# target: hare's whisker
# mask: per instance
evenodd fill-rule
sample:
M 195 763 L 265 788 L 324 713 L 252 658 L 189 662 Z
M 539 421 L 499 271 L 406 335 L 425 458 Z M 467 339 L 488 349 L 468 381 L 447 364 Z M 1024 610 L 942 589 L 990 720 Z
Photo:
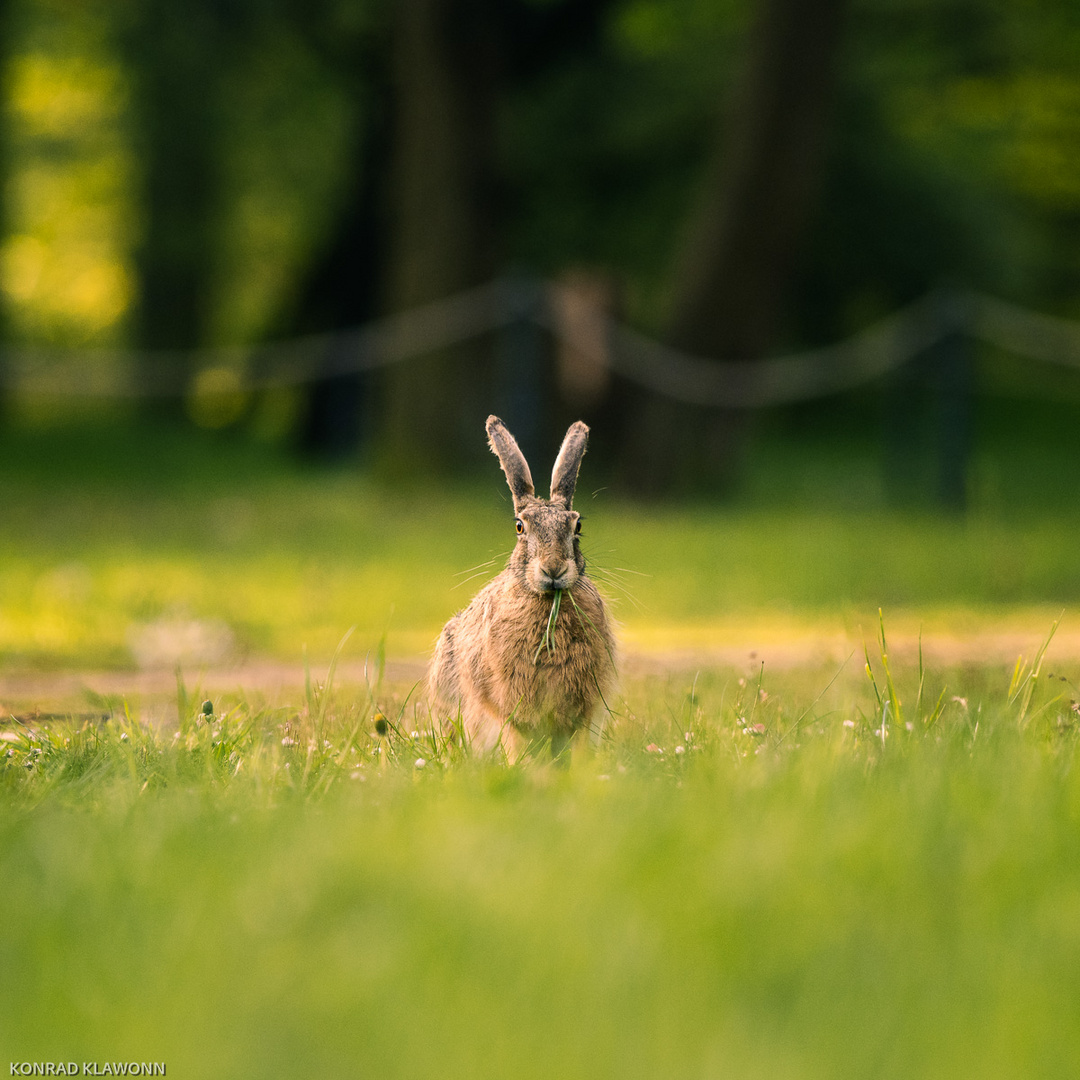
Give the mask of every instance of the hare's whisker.
M 487 571 L 483 570 L 471 575 L 471 576 L 460 581 L 451 587 L 451 591 L 456 590 L 468 584 L 472 581 L 486 576 Z
M 606 564 L 604 560 L 607 555 L 613 552 L 613 549 L 601 549 L 597 550 L 590 550 L 589 554 L 590 558 L 590 566 L 594 567 L 598 565 L 603 569 L 609 571 L 614 571 L 644 577 L 652 577 L 653 575 L 634 569 L 630 568 Z
M 606 587 L 615 591 L 633 603 L 641 611 L 646 610 L 634 592 L 622 580 L 601 568 L 592 572 L 592 576 Z
M 455 576 L 459 577 L 467 574 L 471 574 L 475 571 L 484 569 L 499 561 L 503 556 L 500 554 L 496 554 L 489 559 L 470 568 L 455 573 Z

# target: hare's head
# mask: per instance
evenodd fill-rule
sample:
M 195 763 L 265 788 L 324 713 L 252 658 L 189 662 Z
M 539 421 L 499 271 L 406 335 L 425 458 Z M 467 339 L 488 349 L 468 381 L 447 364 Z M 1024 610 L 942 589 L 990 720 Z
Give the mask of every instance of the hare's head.
M 572 503 L 579 467 L 586 448 L 589 428 L 580 420 L 569 428 L 553 468 L 550 499 L 536 497 L 529 467 L 515 440 L 499 418 L 490 415 L 486 425 L 490 446 L 499 459 L 513 497 L 517 543 L 509 564 L 529 589 L 538 595 L 571 588 L 585 571 L 585 562 L 579 547 L 580 515 L 573 511 Z

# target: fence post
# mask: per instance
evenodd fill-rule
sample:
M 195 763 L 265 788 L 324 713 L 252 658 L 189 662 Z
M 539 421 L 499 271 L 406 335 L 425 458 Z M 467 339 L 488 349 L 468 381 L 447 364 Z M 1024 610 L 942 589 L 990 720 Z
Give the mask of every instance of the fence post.
M 943 289 L 938 300 L 939 316 L 945 332 L 933 351 L 936 406 L 938 475 L 938 498 L 943 506 L 955 512 L 966 509 L 968 493 L 967 477 L 971 450 L 972 430 L 972 384 L 973 376 L 970 303 L 964 293 L 953 288 Z
M 546 334 L 537 321 L 540 305 L 544 303 L 544 291 L 539 281 L 519 272 L 509 274 L 503 284 L 510 317 L 498 333 L 495 348 L 496 372 L 495 408 L 513 434 L 527 460 L 539 460 L 544 454 L 542 443 L 545 426 L 545 404 L 544 383 L 546 348 Z
M 343 462 L 358 451 L 363 441 L 366 398 L 369 378 L 366 372 L 342 370 L 347 367 L 347 355 L 343 364 L 342 350 L 347 348 L 340 336 L 335 334 L 323 345 L 322 371 L 309 385 L 300 435 L 300 448 L 306 453 L 325 462 L 336 463 Z
M 885 482 L 891 504 L 905 507 L 918 505 L 926 499 L 927 458 L 928 388 L 932 380 L 933 347 L 916 354 L 886 377 L 884 383 L 884 407 L 882 417 Z

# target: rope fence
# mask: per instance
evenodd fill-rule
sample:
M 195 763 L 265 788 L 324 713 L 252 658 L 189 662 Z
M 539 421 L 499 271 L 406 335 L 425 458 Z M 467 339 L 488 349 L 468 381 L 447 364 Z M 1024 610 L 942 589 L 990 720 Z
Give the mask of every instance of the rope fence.
M 549 334 L 561 350 L 604 382 L 612 373 L 663 397 L 700 406 L 747 410 L 811 400 L 856 389 L 904 367 L 950 338 L 969 337 L 1011 354 L 1080 371 L 1080 324 L 1027 309 L 986 295 L 964 291 L 932 293 L 834 345 L 755 360 L 715 360 L 687 354 L 652 339 L 607 315 L 600 306 L 585 302 L 567 285 L 504 277 L 482 286 L 351 330 L 238 348 L 154 352 L 7 347 L 0 352 L 0 385 L 26 393 L 78 397 L 149 398 L 186 395 L 200 372 L 219 369 L 231 372 L 246 391 L 298 387 L 331 378 L 373 371 L 516 327 Z

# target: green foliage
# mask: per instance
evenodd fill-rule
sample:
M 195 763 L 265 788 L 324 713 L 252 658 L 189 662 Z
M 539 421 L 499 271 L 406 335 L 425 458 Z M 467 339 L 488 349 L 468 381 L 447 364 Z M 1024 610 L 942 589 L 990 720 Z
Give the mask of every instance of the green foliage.
M 1017 5 L 995 0 L 950 0 L 932 5 L 919 0 L 894 0 L 852 5 L 845 61 L 840 71 L 831 168 L 816 233 L 804 257 L 805 273 L 797 291 L 795 323 L 803 332 L 828 340 L 944 280 L 959 280 L 1072 315 L 1078 310 L 1075 235 L 1078 206 L 1074 97 L 1078 88 L 1075 58 L 1080 32 L 1076 6 L 1049 0 Z
M 221 212 L 219 262 L 215 269 L 213 286 L 217 302 L 211 334 L 213 342 L 240 343 L 279 333 L 292 315 L 299 275 L 311 262 L 334 227 L 334 215 L 350 196 L 344 165 L 352 152 L 350 125 L 368 102 L 354 99 L 300 34 L 277 18 L 260 21 L 230 70 L 225 106 L 226 134 L 222 169 L 226 204 Z M 364 10 L 364 4 L 352 4 L 353 15 Z
M 850 5 L 821 212 L 793 296 L 790 340 L 832 338 L 948 276 L 1071 313 L 1076 313 L 1077 95 L 1076 53 L 1080 30 L 1074 5 L 1050 0 L 1015 5 L 997 0 L 893 0 Z M 580 263 L 606 270 L 617 280 L 628 315 L 656 331 L 668 316 L 670 272 L 710 156 L 722 150 L 722 134 L 753 8 L 740 0 L 629 0 L 608 6 L 595 50 L 571 51 L 514 83 L 500 109 L 500 167 L 505 194 L 504 247 L 508 259 L 549 274 Z M 347 207 L 362 149 L 356 146 L 357 119 L 373 106 L 377 66 L 359 58 L 386 48 L 385 9 L 378 3 L 320 4 L 304 13 L 252 1 L 238 5 L 218 29 L 229 36 L 213 115 L 217 181 L 214 261 L 206 280 L 214 295 L 206 336 L 219 343 L 250 340 L 289 324 L 299 283 Z M 119 46 L 135 25 L 151 35 L 160 21 L 148 0 L 112 5 L 69 5 L 16 0 L 5 108 L 11 155 L 9 234 L 4 241 L 4 287 L 17 337 L 30 340 L 113 342 L 122 339 L 135 295 L 133 254 L 145 217 L 133 141 L 132 60 Z
M 122 338 L 124 318 L 134 287 L 129 256 L 134 237 L 130 200 L 137 170 L 126 121 L 130 100 L 129 79 L 110 47 L 108 26 L 99 5 L 14 4 L 9 2 L 4 45 L 5 72 L 2 111 L 6 203 L 1 251 L 6 334 L 13 339 L 80 346 L 115 344 Z
M 675 4 L 637 0 L 615 5 L 598 55 L 572 56 L 518 90 L 509 100 L 503 131 L 504 165 L 521 205 L 509 228 L 514 255 L 549 275 L 581 263 L 613 273 L 635 318 L 656 329 L 667 315 L 668 274 L 722 110 L 723 95 L 731 80 L 747 16 L 746 4 L 679 0 Z

